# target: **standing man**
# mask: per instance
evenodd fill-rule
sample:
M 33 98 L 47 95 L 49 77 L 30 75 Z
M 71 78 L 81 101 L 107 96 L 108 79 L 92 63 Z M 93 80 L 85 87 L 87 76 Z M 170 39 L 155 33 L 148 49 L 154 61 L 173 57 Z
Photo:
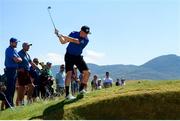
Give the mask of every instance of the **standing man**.
M 36 65 L 32 61 L 29 54 L 26 52 L 29 51 L 30 46 L 31 46 L 33 45 L 25 42 L 22 45 L 22 51 L 21 49 L 18 53 L 21 58 L 22 58 L 22 62 L 18 64 L 18 84 L 17 95 L 17 99 L 16 101 L 17 105 L 24 105 L 24 98 L 25 92 L 27 88 L 27 98 L 28 102 L 31 102 L 32 100 L 32 95 L 34 87 L 33 83 L 32 83 L 33 81 L 30 75 L 30 68 L 29 64 L 30 64 L 34 67 L 36 67 Z M 26 86 L 26 89 L 25 88 Z
M 79 32 L 75 31 L 70 33 L 69 36 L 66 36 L 59 34 L 57 29 L 55 29 L 55 33 L 58 37 L 60 42 L 63 44 L 69 42 L 69 43 L 66 50 L 65 59 L 66 77 L 65 81 L 66 99 L 74 99 L 76 98 L 69 94 L 69 86 L 71 81 L 72 73 L 74 65 L 76 65 L 79 70 L 83 75 L 82 82 L 79 89 L 82 94 L 86 92 L 84 88 L 88 85 L 87 84 L 90 74 L 89 70 L 86 63 L 81 55 L 83 50 L 86 46 L 88 44 L 89 40 L 87 36 L 89 33 L 90 35 L 90 28 L 87 26 L 82 26 L 80 31 Z
M 13 100 L 15 91 L 16 79 L 17 74 L 18 62 L 19 64 L 22 60 L 15 49 L 17 46 L 18 41 L 17 40 L 16 38 L 11 38 L 10 41 L 10 46 L 6 49 L 5 54 L 5 65 L 6 69 L 5 73 L 7 78 L 7 88 L 5 92 L 6 96 L 7 96 L 7 100 L 8 100 L 11 106 L 14 106 Z M 9 106 L 6 101 L 6 108 L 9 108 Z

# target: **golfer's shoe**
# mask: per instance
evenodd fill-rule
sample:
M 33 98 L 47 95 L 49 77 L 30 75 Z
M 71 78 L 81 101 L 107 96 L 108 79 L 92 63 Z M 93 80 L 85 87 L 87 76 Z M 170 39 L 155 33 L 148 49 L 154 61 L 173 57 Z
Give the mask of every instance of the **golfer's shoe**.
M 83 89 L 83 90 L 80 91 L 79 94 L 86 94 L 87 92 L 87 91 Z
M 70 94 L 69 95 L 65 97 L 65 98 L 69 100 L 73 100 L 77 98 L 75 97 Z

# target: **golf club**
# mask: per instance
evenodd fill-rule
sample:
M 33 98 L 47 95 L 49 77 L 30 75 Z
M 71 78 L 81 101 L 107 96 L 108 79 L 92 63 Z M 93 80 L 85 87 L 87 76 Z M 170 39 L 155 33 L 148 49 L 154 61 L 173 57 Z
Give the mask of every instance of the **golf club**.
M 13 108 L 7 99 L 5 94 L 3 93 L 5 92 L 0 92 L 3 96 L 6 102 L 11 109 L 13 109 Z
M 48 6 L 47 10 L 48 10 L 49 15 L 51 19 L 51 21 L 54 27 L 55 30 L 56 28 L 54 22 L 52 18 L 50 10 L 51 8 L 51 6 Z

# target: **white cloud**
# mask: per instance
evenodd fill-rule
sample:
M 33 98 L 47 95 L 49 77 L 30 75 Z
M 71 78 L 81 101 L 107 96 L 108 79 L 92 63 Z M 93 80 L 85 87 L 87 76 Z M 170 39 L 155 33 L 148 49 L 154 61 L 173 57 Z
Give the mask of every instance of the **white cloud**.
M 59 65 L 64 63 L 64 55 L 62 55 L 55 53 L 46 53 L 48 54 L 39 56 L 40 63 L 42 61 L 46 63 L 46 62 L 50 62 L 54 65 Z
M 91 63 L 100 64 L 99 61 L 103 60 L 105 56 L 105 54 L 100 52 L 97 52 L 93 50 L 86 50 L 84 56 L 84 60 L 85 58 L 86 62 Z
M 38 58 L 40 62 L 46 62 L 44 63 L 49 62 L 50 62 L 54 65 L 57 65 L 64 64 L 64 55 L 59 55 L 61 54 L 50 52 L 52 53 L 48 53 L 45 55 L 40 55 Z M 87 63 L 92 63 L 99 64 L 101 65 L 102 63 L 100 62 L 103 62 L 105 55 L 104 53 L 93 51 L 95 50 L 86 50 L 83 55 L 84 55 L 84 58 Z

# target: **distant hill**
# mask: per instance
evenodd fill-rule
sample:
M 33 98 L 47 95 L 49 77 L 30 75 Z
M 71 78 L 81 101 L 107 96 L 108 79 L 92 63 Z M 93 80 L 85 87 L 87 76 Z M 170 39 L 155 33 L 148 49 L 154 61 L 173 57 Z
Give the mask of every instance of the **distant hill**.
M 142 67 L 147 68 L 160 72 L 164 74 L 166 74 L 167 77 L 168 75 L 171 76 L 170 78 L 180 79 L 180 56 L 175 55 L 171 54 L 171 55 L 160 56 L 149 61 L 141 66 Z
M 103 78 L 106 71 L 109 71 L 112 78 L 114 79 L 124 77 L 129 80 L 142 80 L 146 79 L 155 80 L 171 80 L 180 79 L 180 56 L 174 55 L 175 54 L 171 54 L 169 55 L 165 55 L 157 57 L 147 62 L 142 65 L 138 66 L 134 65 L 124 65 L 120 64 L 114 65 L 109 65 L 101 66 L 94 64 L 88 64 L 89 69 L 90 67 L 91 72 L 91 76 L 93 76 L 95 74 L 96 74 L 101 78 Z M 58 73 L 59 66 L 53 66 L 52 69 L 54 76 L 57 71 Z

